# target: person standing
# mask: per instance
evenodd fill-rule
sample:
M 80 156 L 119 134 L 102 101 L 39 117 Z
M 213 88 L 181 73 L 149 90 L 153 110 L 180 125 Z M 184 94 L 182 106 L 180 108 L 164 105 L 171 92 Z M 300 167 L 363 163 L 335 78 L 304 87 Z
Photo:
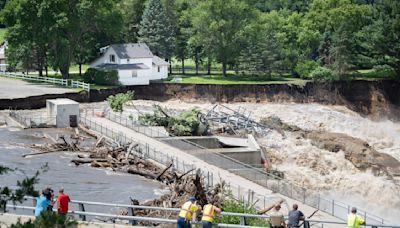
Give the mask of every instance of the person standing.
M 293 210 L 289 211 L 288 218 L 288 227 L 291 228 L 298 228 L 300 227 L 299 223 L 300 221 L 304 221 L 305 217 L 303 213 L 302 212 L 298 210 L 298 206 L 297 204 L 293 204 Z
M 45 188 L 42 192 L 42 195 L 36 198 L 35 216 L 37 217 L 41 215 L 44 211 L 47 211 L 50 204 L 51 204 L 51 200 L 46 196 L 47 194 L 47 192 Z
M 58 213 L 62 215 L 66 215 L 68 212 L 68 208 L 70 200 L 71 201 L 69 196 L 66 194 L 64 194 L 64 188 L 60 188 L 59 190 L 59 194 L 57 199 L 58 209 Z
M 190 228 L 191 226 L 190 222 L 192 218 L 193 214 L 194 214 L 200 210 L 201 210 L 201 208 L 198 204 L 197 206 L 197 201 L 195 197 L 189 197 L 188 201 L 183 204 L 180 211 L 177 221 L 177 228 Z
M 348 216 L 347 224 L 348 228 L 359 228 L 359 225 L 361 225 L 365 224 L 365 222 L 363 218 L 361 216 L 357 215 L 357 210 L 354 206 L 351 210 L 351 212 Z
M 284 213 L 280 212 L 281 207 L 280 204 L 276 204 L 270 215 L 271 224 L 271 228 L 284 228 L 286 227 L 286 223 L 285 223 L 283 214 Z
M 214 221 L 215 217 L 216 214 L 220 214 L 221 213 L 221 209 L 213 205 L 213 203 L 206 204 L 203 208 L 202 224 L 203 228 L 211 228 Z

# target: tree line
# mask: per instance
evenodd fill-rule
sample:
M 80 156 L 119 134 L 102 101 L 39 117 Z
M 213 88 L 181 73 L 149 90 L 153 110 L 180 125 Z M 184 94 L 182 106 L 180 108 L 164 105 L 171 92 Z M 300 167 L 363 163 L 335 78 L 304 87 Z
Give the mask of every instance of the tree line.
M 175 58 L 181 62 L 183 75 L 185 73 L 185 60 L 192 59 L 195 64 L 195 72 L 199 73 L 199 66 L 205 66 L 210 74 L 212 63 L 220 63 L 222 75 L 226 76 L 229 69 L 239 74 L 265 76 L 288 74 L 305 78 L 346 78 L 359 69 L 376 69 L 400 78 L 400 1 L 386 0 L 203 0 L 45 0 L 7 0 L 2 9 L 1 22 L 9 29 L 6 36 L 9 44 L 8 56 L 10 64 L 24 69 L 33 68 L 41 74 L 49 68 L 60 70 L 64 78 L 69 76 L 69 66 L 73 63 L 80 65 L 86 63 L 96 58 L 100 47 L 113 43 L 136 42 L 145 42 L 155 54 L 169 60 Z

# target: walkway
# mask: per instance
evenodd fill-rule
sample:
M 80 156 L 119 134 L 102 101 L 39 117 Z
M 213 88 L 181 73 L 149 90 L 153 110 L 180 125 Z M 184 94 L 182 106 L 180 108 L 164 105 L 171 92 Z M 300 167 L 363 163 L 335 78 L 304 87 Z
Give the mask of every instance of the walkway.
M 197 168 L 210 171 L 214 174 L 214 183 L 218 182 L 220 178 L 233 186 L 241 186 L 242 191 L 251 189 L 253 191 L 258 195 L 266 196 L 271 199 L 271 202 L 267 202 L 267 206 L 276 202 L 279 198 L 286 200 L 286 205 L 292 205 L 293 203 L 297 203 L 301 211 L 307 216 L 311 215 L 316 209 L 306 205 L 301 202 L 286 197 L 280 194 L 274 193 L 270 190 L 242 177 L 241 177 L 221 168 L 211 165 L 196 157 L 169 145 L 147 136 L 136 132 L 117 123 L 111 121 L 105 118 L 91 117 L 91 120 L 117 132 L 120 132 L 131 138 L 136 139 L 142 143 L 147 143 L 157 150 L 161 152 L 166 156 L 171 156 L 178 157 L 180 161 L 183 161 L 188 164 L 192 164 Z M 319 220 L 342 221 L 326 213 L 319 211 L 311 218 L 314 219 Z M 237 196 L 237 189 L 232 188 L 233 194 Z M 283 214 L 287 213 L 288 208 L 283 207 Z M 263 207 L 263 202 L 258 202 L 257 205 Z

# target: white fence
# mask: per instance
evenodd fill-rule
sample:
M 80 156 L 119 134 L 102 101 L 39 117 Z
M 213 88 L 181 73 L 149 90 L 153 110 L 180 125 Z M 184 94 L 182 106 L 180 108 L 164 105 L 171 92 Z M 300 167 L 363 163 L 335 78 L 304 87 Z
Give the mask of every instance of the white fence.
M 71 80 L 59 78 L 41 76 L 29 75 L 5 72 L 0 72 L 0 76 L 11 78 L 22 79 L 22 80 L 37 81 L 47 83 L 64 86 L 70 86 L 76 88 L 81 88 L 87 91 L 90 91 L 90 85 L 91 84 L 82 82 L 75 80 Z
M 78 88 L 82 88 L 87 91 L 90 91 L 90 85 L 89 83 L 85 83 L 80 81 L 75 80 L 71 80 L 71 87 Z

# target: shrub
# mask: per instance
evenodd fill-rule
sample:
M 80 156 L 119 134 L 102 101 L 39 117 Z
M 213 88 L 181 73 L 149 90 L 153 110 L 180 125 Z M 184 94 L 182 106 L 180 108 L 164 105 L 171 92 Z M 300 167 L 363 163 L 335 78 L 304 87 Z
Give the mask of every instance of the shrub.
M 318 69 L 319 64 L 318 62 L 310 60 L 306 61 L 300 62 L 296 65 L 295 70 L 301 78 L 311 78 L 311 72 L 313 72 L 317 67 Z
M 121 93 L 114 95 L 112 95 L 107 98 L 107 101 L 111 109 L 116 112 L 122 112 L 123 110 L 123 105 L 127 102 L 133 99 L 134 95 L 134 91 L 129 91 L 125 93 Z
M 314 80 L 336 80 L 337 78 L 336 74 L 331 70 L 325 67 L 318 67 L 312 71 L 310 75 L 310 77 Z
M 381 78 L 394 78 L 396 77 L 396 73 L 394 69 L 391 66 L 387 65 L 378 65 L 373 67 L 373 71 L 374 77 Z
M 149 113 L 139 116 L 139 120 L 142 124 L 146 125 L 155 126 L 161 126 L 165 127 L 168 132 L 175 135 L 180 136 L 184 136 L 203 135 L 207 134 L 208 130 L 208 125 L 201 122 L 198 117 L 201 111 L 197 108 L 193 108 L 185 111 L 177 115 L 170 115 L 159 106 L 155 104 L 153 113 Z
M 224 201 L 222 208 L 223 212 L 230 212 L 243 213 L 256 214 L 256 210 L 253 205 L 250 205 L 242 200 L 237 200 L 232 198 L 234 197 L 230 196 L 227 196 Z M 238 216 L 219 216 L 215 219 L 217 223 L 233 224 L 240 224 L 240 217 Z M 259 218 L 248 218 L 246 219 L 247 225 L 254 226 L 263 227 L 267 227 L 269 226 L 269 222 L 265 219 Z
M 116 70 L 98 70 L 93 68 L 89 68 L 85 73 L 83 76 L 85 82 L 88 83 L 93 83 L 99 85 L 117 85 L 119 84 L 119 80 L 118 73 Z

